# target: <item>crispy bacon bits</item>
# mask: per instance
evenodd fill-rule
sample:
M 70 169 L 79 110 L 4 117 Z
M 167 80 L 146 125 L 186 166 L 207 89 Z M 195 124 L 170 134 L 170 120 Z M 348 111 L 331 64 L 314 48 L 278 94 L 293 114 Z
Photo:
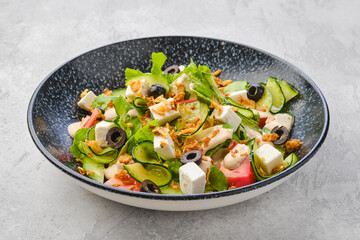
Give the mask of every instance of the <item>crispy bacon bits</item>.
M 223 110 L 223 106 L 216 102 L 215 101 L 211 101 L 210 109 L 211 108 L 213 108 L 218 110 L 220 112 L 218 113 L 220 116 Z
M 85 144 L 91 148 L 94 152 L 99 153 L 103 150 L 102 149 L 99 145 L 97 141 L 93 140 L 91 141 L 87 141 L 89 140 L 85 139 Z
M 222 79 L 218 78 L 218 76 L 221 72 L 221 71 L 219 68 L 216 72 L 212 73 L 212 74 L 214 78 L 214 80 L 219 88 L 222 87 L 224 87 L 230 84 L 231 82 L 232 84 L 232 80 L 220 80 Z
M 210 137 L 206 137 L 202 140 L 202 144 L 203 143 L 205 148 L 207 148 L 209 145 L 209 143 L 211 139 Z
M 199 142 L 197 140 L 193 139 L 186 138 L 183 144 L 182 149 L 183 153 L 185 153 L 189 151 L 195 150 L 199 150 L 201 151 L 203 149 Z
M 256 105 L 255 101 L 249 99 L 245 99 L 241 97 L 243 96 L 239 96 L 238 100 L 240 104 L 246 108 L 251 109 L 255 109 Z
M 119 155 L 117 160 L 118 160 L 119 163 L 128 164 L 133 160 L 131 155 L 130 155 L 126 153 Z
M 79 172 L 81 175 L 85 175 L 86 174 L 85 170 L 81 167 L 80 166 L 77 168 Z
M 279 136 L 279 135 L 275 133 L 270 133 L 272 134 L 265 134 L 262 136 L 262 140 L 265 141 L 275 141 Z
M 169 131 L 169 129 L 164 127 L 155 127 L 153 131 L 151 132 L 153 132 L 155 136 L 160 136 L 164 138 L 167 138 L 167 135 Z
M 289 152 L 299 149 L 303 143 L 301 142 L 297 139 L 291 139 L 289 140 L 285 143 L 285 147 L 288 152 Z
M 110 97 L 112 93 L 112 91 L 106 88 L 103 90 L 103 92 L 106 96 Z
M 86 89 L 80 94 L 80 98 L 81 98 L 85 97 L 89 90 L 90 89 Z
M 175 190 L 179 190 L 180 189 L 180 185 L 173 180 L 172 180 L 170 184 L 171 187 Z

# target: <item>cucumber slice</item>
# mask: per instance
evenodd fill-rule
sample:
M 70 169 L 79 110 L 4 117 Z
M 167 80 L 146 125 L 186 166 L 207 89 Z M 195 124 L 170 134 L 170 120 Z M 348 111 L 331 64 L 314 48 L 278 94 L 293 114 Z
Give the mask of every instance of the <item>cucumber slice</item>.
M 286 167 L 290 167 L 294 165 L 298 160 L 298 158 L 295 153 L 292 153 L 284 160 L 285 164 Z
M 281 111 L 285 103 L 285 98 L 280 86 L 277 81 L 277 79 L 273 77 L 269 77 L 269 78 L 266 85 L 267 88 L 270 92 L 273 98 L 272 108 L 271 106 L 270 111 L 270 112 L 275 114 Z
M 143 182 L 144 180 L 148 179 L 154 182 L 157 186 L 161 187 L 166 185 L 169 184 L 172 179 L 172 176 L 170 172 L 166 167 L 158 165 L 147 165 L 143 166 L 142 164 L 138 163 L 128 165 L 124 165 L 124 169 L 129 173 L 129 175 L 139 182 Z
M 157 154 L 154 150 L 154 145 L 152 141 L 146 140 L 135 145 L 132 150 L 132 155 L 135 161 L 144 164 L 161 164 L 161 161 Z
M 102 156 L 109 153 L 113 152 L 117 152 L 117 150 L 113 148 L 109 147 L 103 148 L 101 152 L 98 152 L 94 151 L 90 146 L 89 148 L 92 153 L 98 156 Z M 92 126 L 87 132 L 86 136 L 88 141 L 92 141 L 95 140 L 95 126 Z
M 86 136 L 87 140 L 90 141 L 95 140 L 95 126 L 92 127 L 87 131 Z
M 194 135 L 196 133 L 201 130 L 207 119 L 209 115 L 210 111 L 209 106 L 206 104 L 202 102 L 197 101 L 197 102 L 188 103 L 180 104 L 178 106 L 178 110 L 180 114 L 181 118 L 176 122 L 175 127 L 176 130 L 179 131 L 188 123 L 194 122 L 199 118 L 200 118 L 201 124 L 194 132 L 187 134 L 182 134 L 181 136 L 185 137 Z
M 260 86 L 261 84 L 264 88 L 264 92 L 262 96 L 256 103 L 256 108 L 266 109 L 266 110 L 270 111 L 271 108 L 273 104 L 273 99 L 272 95 L 264 83 L 259 83 Z
M 102 183 L 104 182 L 104 165 L 96 162 L 88 157 L 84 157 L 82 160 L 83 168 L 85 171 L 89 171 L 93 173 L 87 174 L 87 176 L 94 180 L 99 182 Z
M 166 88 L 167 91 L 169 91 L 169 85 L 166 79 L 160 76 L 155 76 L 150 73 L 147 73 L 140 76 L 126 80 L 126 85 L 130 84 L 129 83 L 129 82 L 137 80 L 141 80 L 145 79 L 149 84 L 149 86 L 151 86 L 155 84 L 159 84 Z
M 123 96 L 125 99 L 125 96 L 126 88 L 120 88 L 122 89 L 118 89 L 111 92 L 113 93 L 111 95 L 115 97 Z
M 278 82 L 280 86 L 285 98 L 285 102 L 287 102 L 291 100 L 293 98 L 298 95 L 299 92 L 295 89 L 288 83 L 287 82 L 282 80 L 278 80 Z
M 136 97 L 133 101 L 133 105 L 137 108 L 142 109 L 146 109 L 148 108 L 147 104 L 149 101 L 144 99 L 140 97 Z
M 80 142 L 78 145 L 79 150 L 88 157 L 98 163 L 105 164 L 109 163 L 115 160 L 117 160 L 116 159 L 118 155 L 118 151 L 111 151 L 99 156 L 94 154 L 90 148 L 83 142 Z
M 181 195 L 183 194 L 180 189 L 176 190 L 171 187 L 172 186 L 167 185 L 165 186 L 160 188 L 162 194 L 175 195 Z
M 227 97 L 225 99 L 224 105 L 229 105 L 235 107 L 239 109 L 238 112 L 244 116 L 250 119 L 254 119 L 254 112 L 252 110 L 244 108 L 239 104 L 232 100 L 231 98 Z

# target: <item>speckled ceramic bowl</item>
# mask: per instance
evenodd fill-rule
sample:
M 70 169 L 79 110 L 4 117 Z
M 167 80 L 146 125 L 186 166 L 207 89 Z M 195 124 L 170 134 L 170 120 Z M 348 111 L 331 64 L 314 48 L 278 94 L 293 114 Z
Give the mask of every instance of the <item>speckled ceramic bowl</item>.
M 251 47 L 231 42 L 214 39 L 195 37 L 158 37 L 130 40 L 109 45 L 88 52 L 67 62 L 58 68 L 42 81 L 34 93 L 30 102 L 28 110 L 28 124 L 31 135 L 36 145 L 49 161 L 83 187 L 103 197 L 129 205 L 152 209 L 179 211 L 209 209 L 229 205 L 246 200 L 269 190 L 283 182 L 310 160 L 325 139 L 329 124 L 329 114 L 326 102 L 321 92 L 311 79 L 301 71 L 287 62 L 273 55 Z M 301 94 L 288 103 L 285 110 L 294 114 L 295 122 L 291 136 L 304 142 L 302 148 L 296 153 L 300 158 L 296 165 L 269 179 L 241 188 L 214 193 L 191 195 L 159 195 L 125 190 L 102 184 L 83 176 L 74 170 L 76 166 L 69 151 L 72 141 L 67 132 L 67 126 L 83 117 L 85 113 L 80 110 L 76 104 L 83 89 L 89 88 L 99 95 L 104 88 L 115 89 L 124 87 L 124 68 L 135 68 L 145 72 L 150 71 L 151 64 L 150 57 L 152 52 L 164 52 L 168 59 L 165 66 L 176 64 L 188 64 L 191 57 L 195 63 L 209 66 L 213 72 L 219 68 L 223 70 L 221 78 L 225 79 L 242 80 L 247 79 L 250 83 L 265 82 L 270 75 L 290 82 Z

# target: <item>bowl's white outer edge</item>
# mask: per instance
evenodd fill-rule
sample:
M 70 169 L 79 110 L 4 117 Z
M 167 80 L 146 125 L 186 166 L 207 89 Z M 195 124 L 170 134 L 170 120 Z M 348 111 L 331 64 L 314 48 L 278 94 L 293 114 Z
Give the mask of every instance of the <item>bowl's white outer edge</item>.
M 239 194 L 234 194 L 232 195 L 209 199 L 185 200 L 159 200 L 134 197 L 108 191 L 92 186 L 81 181 L 78 181 L 73 178 L 72 179 L 83 188 L 93 193 L 105 198 L 124 204 L 137 207 L 155 210 L 170 211 L 192 211 L 210 209 L 222 207 L 242 202 L 255 197 L 268 191 L 279 185 L 288 179 L 292 175 L 288 175 L 280 180 L 257 189 Z

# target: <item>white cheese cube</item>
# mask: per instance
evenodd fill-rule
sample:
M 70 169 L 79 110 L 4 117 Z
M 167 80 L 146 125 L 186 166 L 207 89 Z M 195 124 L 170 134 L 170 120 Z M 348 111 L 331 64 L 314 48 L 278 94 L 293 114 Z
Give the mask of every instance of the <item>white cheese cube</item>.
M 178 111 L 173 107 L 176 106 L 175 102 L 173 98 L 170 98 L 166 100 L 165 101 L 154 105 L 149 108 L 152 115 L 154 119 L 158 119 L 158 124 L 161 125 L 162 125 L 173 120 L 179 116 L 180 115 Z M 167 111 L 163 109 L 165 109 L 170 109 Z
M 134 80 L 136 81 L 140 81 L 141 83 L 140 89 L 138 91 L 134 92 L 132 90 L 130 85 L 128 85 L 126 90 L 125 95 L 126 97 L 132 100 L 136 97 L 137 93 L 141 92 L 143 97 L 149 96 L 148 95 L 148 93 L 150 88 L 148 82 L 144 79 L 140 80 Z
M 229 97 L 234 101 L 238 103 L 240 103 L 239 98 L 240 100 L 240 97 L 245 100 L 245 99 L 247 100 L 248 99 L 247 94 L 247 90 L 242 90 L 238 91 L 230 93 Z
M 114 125 L 112 122 L 102 121 L 95 125 L 95 140 L 99 145 L 100 147 L 104 147 L 108 146 L 108 144 L 106 138 L 107 133 Z
M 185 68 L 185 66 L 184 65 L 180 65 L 179 67 L 179 71 L 182 72 Z
M 96 96 L 92 91 L 90 91 L 82 98 L 81 99 L 81 100 L 77 103 L 79 107 L 87 111 L 90 111 L 91 110 L 91 106 L 93 101 Z
M 255 151 L 255 156 L 259 161 L 261 167 L 265 172 L 268 176 L 271 174 L 274 168 L 282 164 L 283 162 L 283 158 L 282 153 L 275 148 L 268 144 L 265 144 L 259 148 Z
M 204 193 L 206 181 L 206 175 L 202 169 L 196 164 L 192 162 L 184 165 L 179 168 L 179 172 L 180 186 L 182 192 L 186 194 L 197 194 Z
M 105 118 L 105 120 L 114 120 L 117 116 L 117 115 L 116 111 L 114 107 L 106 109 L 104 114 Z
M 274 127 L 278 126 L 282 126 L 286 127 L 289 132 L 290 132 L 294 121 L 294 117 L 289 114 L 283 113 L 279 113 L 281 114 L 275 114 L 273 118 L 269 117 L 268 119 L 273 121 L 268 121 L 267 119 L 266 125 L 263 127 L 268 129 L 271 131 Z
M 203 170 L 205 174 L 209 171 L 208 170 L 212 164 L 212 159 L 210 157 L 206 156 L 202 159 L 202 160 L 200 164 L 199 163 L 199 167 Z
M 165 138 L 161 136 L 157 135 L 154 136 L 154 149 L 158 154 L 160 157 L 166 160 L 175 158 L 175 148 L 174 143 L 169 134 L 170 133 L 167 133 L 167 137 Z
M 219 113 L 219 109 L 215 109 L 212 114 L 211 118 L 213 118 L 219 122 L 228 124 L 234 127 L 234 130 L 236 130 L 240 124 L 242 120 L 237 114 L 233 111 L 231 106 L 224 106 L 221 108 L 223 108 L 220 114 Z

